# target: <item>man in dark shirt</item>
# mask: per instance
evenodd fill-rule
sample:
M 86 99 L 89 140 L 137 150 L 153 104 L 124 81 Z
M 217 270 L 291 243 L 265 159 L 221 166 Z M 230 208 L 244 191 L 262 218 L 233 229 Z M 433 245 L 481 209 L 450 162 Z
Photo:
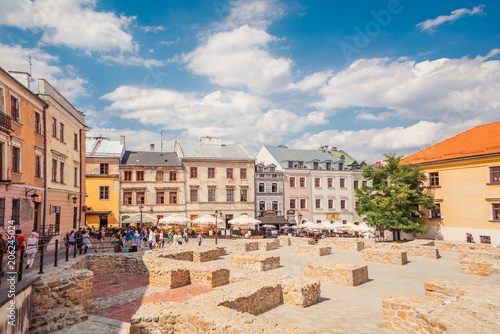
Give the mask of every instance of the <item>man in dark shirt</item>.
M 19 270 L 19 265 L 21 258 L 21 247 L 25 247 L 23 248 L 26 249 L 26 242 L 25 238 L 21 235 L 22 231 L 19 229 L 15 231 L 15 235 L 14 237 L 17 241 L 18 246 L 17 246 L 15 254 L 15 272 L 17 273 Z

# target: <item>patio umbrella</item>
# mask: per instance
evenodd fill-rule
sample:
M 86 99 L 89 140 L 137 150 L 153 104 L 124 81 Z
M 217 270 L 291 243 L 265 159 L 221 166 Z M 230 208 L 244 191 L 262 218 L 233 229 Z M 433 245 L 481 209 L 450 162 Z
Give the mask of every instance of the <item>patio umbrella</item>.
M 141 215 L 135 215 L 123 220 L 122 219 L 122 223 L 129 223 L 140 224 L 141 222 Z M 157 222 L 157 218 L 143 214 L 142 215 L 142 223 L 151 223 L 156 224 Z
M 216 217 L 211 215 L 210 215 L 206 214 L 208 215 L 204 215 L 192 221 L 194 224 L 198 224 L 200 226 L 204 226 L 215 225 L 216 223 Z M 217 223 L 218 227 L 224 228 L 225 227 L 225 223 L 224 220 L 217 218 Z
M 160 225 L 174 225 L 187 226 L 187 223 L 191 220 L 178 214 L 172 214 L 171 216 L 165 217 L 160 219 L 158 223 Z
M 234 228 L 234 226 L 238 226 L 240 227 L 244 226 L 251 227 L 255 227 L 255 225 L 257 225 L 261 223 L 261 221 L 250 217 L 247 215 L 241 215 L 241 216 L 228 221 L 229 225 L 230 223 Z
M 314 222 L 307 221 L 304 223 L 299 225 L 299 228 L 305 228 L 312 229 L 317 228 L 318 224 L 312 223 Z
M 360 223 L 357 228 L 358 231 L 365 232 L 373 232 L 375 231 L 375 227 L 368 226 L 366 223 Z
M 274 229 L 278 228 L 274 225 L 267 224 L 265 225 L 260 226 L 268 229 Z

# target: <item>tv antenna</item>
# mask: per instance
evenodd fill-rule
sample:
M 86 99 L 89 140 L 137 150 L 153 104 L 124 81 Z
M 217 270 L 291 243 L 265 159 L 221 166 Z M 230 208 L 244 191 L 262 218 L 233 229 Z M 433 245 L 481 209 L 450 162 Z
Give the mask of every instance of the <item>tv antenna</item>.
M 160 155 L 164 154 L 163 153 L 163 130 L 160 130 L 160 134 L 161 138 L 160 143 Z
M 33 82 L 35 81 L 32 76 L 32 69 L 33 65 L 31 57 L 31 54 L 29 54 L 28 58 L 24 57 L 21 57 L 24 59 L 29 63 L 30 69 L 29 73 L 30 77 L 30 81 Z

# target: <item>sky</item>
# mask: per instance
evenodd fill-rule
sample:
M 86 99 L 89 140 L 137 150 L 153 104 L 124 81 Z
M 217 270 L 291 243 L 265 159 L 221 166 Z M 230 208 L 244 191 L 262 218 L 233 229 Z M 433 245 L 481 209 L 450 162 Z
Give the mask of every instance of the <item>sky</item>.
M 30 72 L 30 66 L 25 58 L 31 57 L 33 78 L 45 78 L 77 108 L 86 114 L 86 123 L 91 129 L 87 136 L 102 135 L 116 141 L 124 134 L 128 150 L 148 150 L 151 143 L 165 151 L 173 151 L 175 141 L 196 143 L 201 136 L 221 137 L 225 144 L 240 144 L 254 156 L 263 145 L 282 145 L 299 149 L 316 149 L 323 145 L 333 146 L 370 163 L 383 160 L 383 153 L 411 154 L 475 126 L 500 121 L 500 4 L 496 1 L 431 1 L 391 0 L 387 1 L 267 0 L 217 0 L 201 1 L 179 0 L 150 1 L 108 0 L 0 0 L 0 65 L 3 69 Z

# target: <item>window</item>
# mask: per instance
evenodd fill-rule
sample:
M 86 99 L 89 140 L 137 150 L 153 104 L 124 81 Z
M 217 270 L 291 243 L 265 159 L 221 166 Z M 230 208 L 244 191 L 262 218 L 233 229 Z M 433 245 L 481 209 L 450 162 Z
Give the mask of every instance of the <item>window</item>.
M 340 203 L 341 210 L 342 208 L 343 210 L 346 209 L 346 202 L 345 200 L 341 200 Z
M 317 162 L 313 162 L 313 168 L 314 170 L 318 170 L 319 168 L 319 163 Z
M 321 199 L 316 199 L 315 202 L 315 206 L 317 209 L 321 208 Z
M 132 179 L 132 171 L 124 171 L 124 181 L 131 181 Z
M 293 161 L 288 161 L 288 168 L 293 168 Z
M 20 173 L 21 171 L 21 151 L 19 147 L 12 146 L 12 172 Z
M 36 157 L 35 155 L 35 177 L 40 178 L 42 177 L 41 170 L 42 172 L 42 163 L 41 161 L 42 157 L 37 155 Z
M 333 209 L 334 207 L 334 203 L 333 199 L 329 199 L 328 202 L 328 209 Z
M 65 125 L 62 123 L 60 123 L 60 141 L 65 142 L 65 137 L 64 132 L 65 134 L 64 128 L 65 130 Z
M 190 192 L 190 201 L 193 202 L 198 202 L 198 190 L 196 189 L 191 189 Z
M 326 162 L 326 170 L 331 170 L 331 162 Z
M 315 187 L 320 187 L 320 178 L 316 178 L 314 179 L 315 183 Z
M 164 172 L 162 171 L 156 171 L 156 181 L 163 181 L 164 179 Z
M 73 229 L 76 229 L 77 225 L 77 221 L 78 207 L 74 207 L 73 210 Z
M 354 187 L 355 189 L 359 188 L 359 181 L 355 180 L 354 183 Z
M 334 187 L 333 186 L 333 178 L 327 178 L 327 186 L 330 188 Z
M 99 189 L 99 200 L 109 200 L 109 186 L 100 186 Z
M 60 181 L 61 183 L 65 183 L 65 163 L 61 161 L 60 164 Z
M 145 204 L 145 193 L 143 192 L 137 192 L 136 195 L 137 204 Z
M 245 168 L 241 168 L 240 171 L 240 179 L 247 179 L 247 169 Z
M 5 198 L 0 198 L 0 227 L 4 227 L 5 229 L 4 223 L 5 225 Z M 0 99 L 4 97 L 2 96 L 0 96 Z
M 144 181 L 144 171 L 137 171 L 136 174 L 136 181 Z
M 307 205 L 306 199 L 300 199 L 300 208 L 302 209 L 306 209 L 307 207 L 306 203 Z
M 270 167 L 270 172 L 275 172 L 275 167 Z
M 0 87 L 0 112 L 5 114 L 6 112 L 5 113 L 4 96 L 4 91 L 2 87 Z M 0 226 L 3 226 L 3 221 L 4 220 L 0 221 Z
M 434 187 L 439 186 L 439 173 L 437 172 L 433 173 L 429 173 L 429 185 L 430 187 Z
M 211 202 L 215 202 L 215 189 L 208 189 L 208 201 Z
M 190 215 L 190 220 L 194 220 L 198 218 L 198 215 Z
M 35 129 L 35 133 L 40 134 L 42 134 L 42 127 L 41 114 L 37 112 L 34 113 Z
M 77 187 L 78 187 L 78 183 L 79 177 L 78 169 L 76 166 L 74 169 L 74 186 Z
M 277 178 L 278 177 L 277 174 L 272 174 L 272 178 Z
M 234 189 L 228 189 L 226 190 L 227 196 L 227 202 L 234 202 Z
M 259 204 L 259 211 L 261 211 L 261 212 L 266 210 L 265 201 L 260 201 Z
M 227 171 L 227 178 L 229 179 L 233 179 L 233 168 L 227 168 L 226 173 Z
M 345 179 L 341 178 L 340 181 L 340 188 L 345 188 Z
M 52 182 L 57 182 L 57 161 L 56 159 L 52 159 Z
M 490 170 L 490 182 L 493 183 L 500 183 L 500 167 L 491 167 Z
M 430 218 L 441 218 L 441 207 L 440 203 L 435 203 L 435 207 L 430 211 Z
M 296 207 L 296 199 L 290 199 L 290 201 L 289 205 L 290 209 L 295 209 Z
M 492 204 L 493 218 L 493 220 L 500 220 L 500 204 Z
M 257 166 L 257 170 L 258 172 L 262 172 L 263 171 L 263 167 L 261 166 Z
M 126 205 L 131 205 L 132 203 L 132 192 L 124 192 L 123 195 L 123 204 Z
M 57 121 L 53 116 L 52 121 L 52 136 L 57 138 Z
M 177 172 L 175 171 L 170 171 L 169 176 L 169 180 L 172 181 L 176 181 L 177 179 Z
M 190 178 L 197 178 L 198 170 L 198 168 L 196 167 L 190 167 Z
M 264 183 L 259 183 L 259 192 L 261 192 L 261 193 L 265 191 L 265 188 Z
M 240 192 L 240 201 L 243 202 L 247 202 L 247 193 L 248 193 L 247 189 L 241 189 Z
M 215 178 L 215 168 L 208 168 L 208 178 Z
M 163 204 L 165 203 L 164 198 L 164 192 L 157 192 L 156 195 L 156 204 Z
M 177 204 L 177 192 L 172 191 L 170 192 L 169 193 L 169 204 Z
M 19 225 L 20 223 L 20 199 L 12 199 L 12 220 L 14 221 L 14 225 Z
M 100 163 L 100 173 L 101 175 L 105 175 L 109 174 L 109 164 L 107 163 Z
M 367 186 L 367 181 L 362 181 L 362 186 Z
M 344 163 L 339 163 L 339 170 L 342 170 L 340 171 L 344 170 Z
M 277 193 L 278 192 L 278 188 L 277 183 L 272 183 L 272 191 L 273 193 Z
M 274 211 L 278 211 L 278 201 L 272 201 L 272 210 Z
M 290 177 L 290 179 L 289 183 L 291 188 L 295 187 L 295 177 Z
M 19 102 L 20 101 L 16 98 L 12 96 L 10 97 L 11 105 L 11 119 L 17 122 L 20 122 Z
M 305 186 L 306 181 L 304 177 L 301 177 L 299 180 L 299 186 L 302 188 L 306 187 Z
M 298 168 L 304 168 L 304 162 L 302 161 L 298 161 Z
M 79 145 L 78 134 L 76 133 L 74 133 L 74 150 L 78 151 L 79 149 Z

